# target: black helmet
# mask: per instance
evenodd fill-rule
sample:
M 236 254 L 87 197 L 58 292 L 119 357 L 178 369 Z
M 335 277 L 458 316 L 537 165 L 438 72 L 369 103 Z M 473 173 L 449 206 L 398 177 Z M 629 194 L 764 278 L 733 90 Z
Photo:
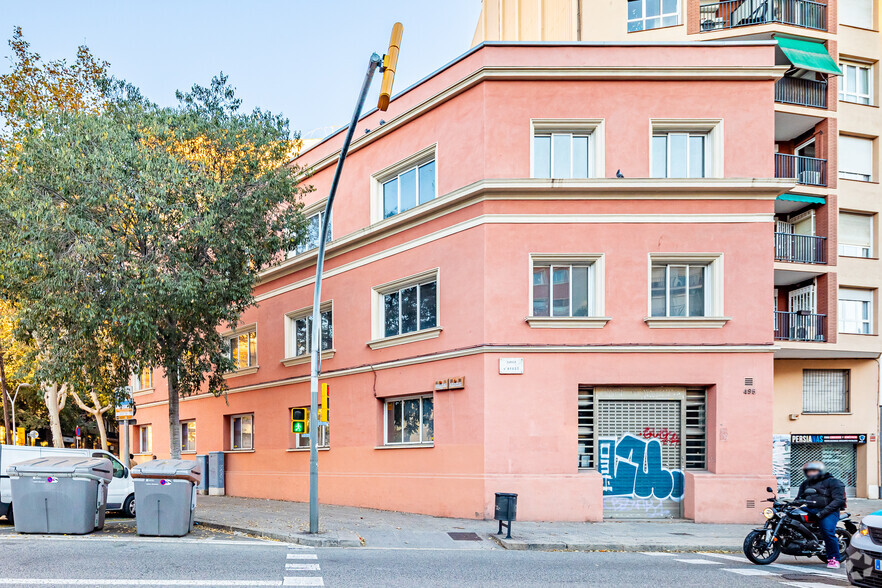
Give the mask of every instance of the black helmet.
M 820 477 L 824 474 L 826 470 L 826 466 L 823 462 L 818 460 L 819 461 L 811 461 L 806 463 L 802 468 L 808 480 L 812 480 L 816 479 Z M 807 472 L 816 471 L 816 474 L 810 476 Z

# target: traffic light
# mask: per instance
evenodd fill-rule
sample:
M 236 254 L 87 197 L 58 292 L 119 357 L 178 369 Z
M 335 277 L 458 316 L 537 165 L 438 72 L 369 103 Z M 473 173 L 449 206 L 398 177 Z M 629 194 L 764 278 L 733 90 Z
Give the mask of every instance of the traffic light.
M 292 432 L 297 433 L 303 434 L 307 432 L 308 426 L 308 408 L 291 408 Z
M 390 102 L 395 69 L 396 69 L 400 46 L 403 33 L 403 26 L 400 22 L 396 22 L 393 27 L 388 52 L 384 57 L 382 66 L 383 70 L 383 75 L 378 104 L 378 109 L 382 111 L 386 111 Z
M 329 385 L 326 383 L 321 383 L 321 404 L 319 408 L 319 422 L 328 422 L 329 418 Z

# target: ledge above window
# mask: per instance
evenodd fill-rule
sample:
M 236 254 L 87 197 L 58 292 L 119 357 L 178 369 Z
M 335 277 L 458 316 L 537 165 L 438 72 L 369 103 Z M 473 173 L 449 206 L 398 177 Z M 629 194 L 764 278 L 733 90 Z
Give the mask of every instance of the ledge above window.
M 285 358 L 280 361 L 284 366 L 289 367 L 309 363 L 311 360 L 311 354 L 307 354 L 298 356 Z M 323 350 L 321 356 L 322 360 L 325 360 L 333 358 L 335 354 L 335 349 Z
M 367 342 L 367 345 L 372 349 L 379 349 L 438 337 L 442 330 L 441 326 L 389 337 L 378 338 Z
M 249 366 L 251 367 L 243 368 L 231 372 L 226 373 L 222 376 L 227 379 L 236 377 L 241 376 L 255 374 L 258 370 L 260 366 Z
M 524 319 L 531 328 L 603 328 L 612 317 L 557 317 L 529 316 Z
M 648 317 L 644 318 L 645 323 L 651 328 L 722 328 L 732 317 L 660 317 Z

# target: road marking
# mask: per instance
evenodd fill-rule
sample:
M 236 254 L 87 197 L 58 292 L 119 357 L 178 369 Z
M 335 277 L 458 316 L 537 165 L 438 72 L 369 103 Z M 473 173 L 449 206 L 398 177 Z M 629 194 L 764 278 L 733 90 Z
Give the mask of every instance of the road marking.
M 316 563 L 286 563 L 286 571 L 320 571 L 320 566 Z
M 192 544 L 207 545 L 226 545 L 268 547 L 278 547 L 285 544 L 270 540 L 254 539 L 232 540 L 210 539 L 163 538 L 157 537 L 145 537 L 134 535 L 118 537 L 100 536 L 93 535 L 89 536 L 63 536 L 34 534 L 25 536 L 16 534 L 12 535 L 0 534 L 0 541 L 72 541 L 95 542 L 122 542 L 131 543 L 135 542 L 154 543 Z
M 286 558 L 290 560 L 299 559 L 303 559 L 307 560 L 312 559 L 317 559 L 317 554 L 295 553 L 289 553 Z
M 678 555 L 680 555 L 675 553 L 661 552 L 642 552 L 643 554 L 648 556 L 667 557 L 673 557 Z
M 4 578 L 0 580 L 0 585 L 47 585 L 54 586 L 67 585 L 104 586 L 279 586 L 284 584 L 277 580 L 228 580 L 162 579 L 110 579 L 102 578 L 98 579 L 32 578 Z
M 734 556 L 725 554 L 706 552 L 699 552 L 698 555 L 701 555 L 718 558 L 745 563 L 749 563 L 745 557 Z
M 724 571 L 746 576 L 778 576 L 778 574 L 760 569 L 750 568 L 733 569 L 729 568 L 725 568 L 721 570 Z
M 790 571 L 827 577 L 843 580 L 846 578 L 843 573 L 835 573 L 812 568 L 807 566 L 773 563 L 766 566 Z M 751 564 L 746 558 L 723 554 L 704 552 L 699 554 L 711 557 L 726 559 L 748 564 Z
M 325 586 L 322 577 L 285 577 L 282 586 Z
M 700 564 L 709 565 L 722 565 L 722 563 L 720 562 L 704 560 L 705 559 L 678 559 L 677 561 L 690 564 L 695 564 L 702 565 Z

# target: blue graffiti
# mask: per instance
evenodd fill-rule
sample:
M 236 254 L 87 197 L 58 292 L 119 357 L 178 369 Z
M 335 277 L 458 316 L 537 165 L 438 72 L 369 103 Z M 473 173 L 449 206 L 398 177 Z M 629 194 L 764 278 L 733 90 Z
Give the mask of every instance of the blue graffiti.
M 598 470 L 603 478 L 603 495 L 647 499 L 652 497 L 659 499 L 681 500 L 684 494 L 685 478 L 681 470 L 670 470 L 662 467 L 662 446 L 658 439 L 642 439 L 630 434 L 625 434 L 620 439 L 608 438 L 598 440 Z

